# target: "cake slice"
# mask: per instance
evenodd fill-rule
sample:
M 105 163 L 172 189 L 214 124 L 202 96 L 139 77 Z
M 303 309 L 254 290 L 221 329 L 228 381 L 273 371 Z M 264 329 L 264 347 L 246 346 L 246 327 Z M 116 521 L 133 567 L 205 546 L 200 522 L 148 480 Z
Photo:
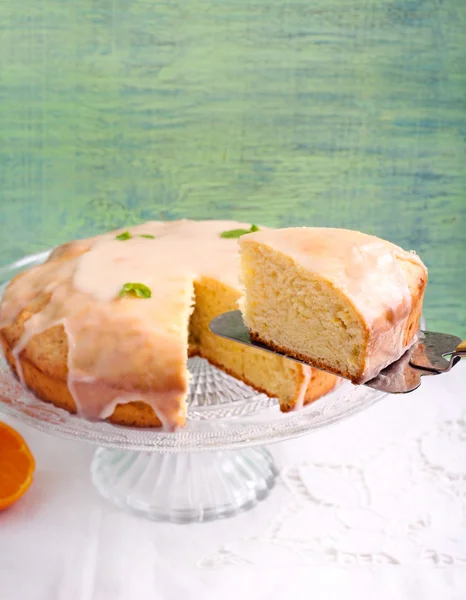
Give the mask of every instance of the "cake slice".
M 253 339 L 321 369 L 339 375 L 356 383 L 363 383 L 373 378 L 385 367 L 399 358 L 416 339 L 427 277 L 426 267 L 415 253 L 405 251 L 391 243 L 365 233 L 341 229 L 300 227 L 255 232 L 240 238 L 241 273 L 245 292 L 240 304 L 244 320 Z

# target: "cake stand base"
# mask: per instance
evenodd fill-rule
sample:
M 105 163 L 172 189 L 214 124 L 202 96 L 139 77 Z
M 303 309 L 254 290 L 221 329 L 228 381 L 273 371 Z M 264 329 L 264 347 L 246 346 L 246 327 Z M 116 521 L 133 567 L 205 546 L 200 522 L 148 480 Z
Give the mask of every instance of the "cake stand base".
M 152 452 L 122 451 L 117 449 L 99 448 L 94 455 L 91 468 L 93 482 L 101 494 L 112 503 L 133 513 L 152 520 L 180 523 L 201 522 L 228 517 L 253 507 L 259 501 L 265 498 L 274 484 L 277 472 L 270 453 L 265 448 L 256 447 L 232 452 L 227 451 L 171 454 Z

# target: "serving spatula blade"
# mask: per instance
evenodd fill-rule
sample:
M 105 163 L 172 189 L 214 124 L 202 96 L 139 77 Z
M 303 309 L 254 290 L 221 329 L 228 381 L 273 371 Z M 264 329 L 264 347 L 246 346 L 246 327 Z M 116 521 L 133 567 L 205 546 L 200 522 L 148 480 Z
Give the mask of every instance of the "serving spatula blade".
M 374 389 L 394 394 L 410 392 L 418 388 L 421 382 L 421 377 L 436 375 L 450 369 L 459 359 L 458 352 L 451 360 L 447 360 L 443 357 L 448 354 L 455 354 L 456 350 L 461 344 L 461 338 L 448 334 L 429 332 L 420 332 L 418 341 L 398 360 L 381 371 L 378 376 L 364 384 Z M 309 364 L 304 361 L 288 356 L 284 353 L 272 349 L 258 342 L 251 340 L 248 330 L 243 321 L 241 311 L 237 310 L 224 313 L 214 318 L 209 325 L 210 330 L 216 335 L 245 345 L 283 356 L 304 364 Z

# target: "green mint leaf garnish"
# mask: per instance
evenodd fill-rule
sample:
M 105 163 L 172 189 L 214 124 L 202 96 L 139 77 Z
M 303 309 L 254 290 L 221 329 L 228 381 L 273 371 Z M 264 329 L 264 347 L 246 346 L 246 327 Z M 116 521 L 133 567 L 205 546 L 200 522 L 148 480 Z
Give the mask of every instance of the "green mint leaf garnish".
M 116 239 L 120 241 L 124 241 L 132 238 L 133 237 L 131 233 L 128 231 L 126 231 L 116 236 Z M 150 234 L 140 234 L 135 237 L 149 238 L 154 240 L 155 236 Z
M 128 231 L 126 231 L 116 236 L 116 239 L 122 241 L 124 241 L 129 239 L 132 237 L 130 232 Z
M 254 232 L 259 231 L 259 227 L 253 224 L 249 230 L 245 229 L 236 229 L 222 232 L 219 237 L 226 238 L 238 238 L 242 236 L 243 235 Z
M 150 289 L 145 285 L 141 283 L 125 283 L 122 288 L 119 294 L 120 297 L 130 294 L 132 294 L 140 298 L 150 298 L 152 294 Z

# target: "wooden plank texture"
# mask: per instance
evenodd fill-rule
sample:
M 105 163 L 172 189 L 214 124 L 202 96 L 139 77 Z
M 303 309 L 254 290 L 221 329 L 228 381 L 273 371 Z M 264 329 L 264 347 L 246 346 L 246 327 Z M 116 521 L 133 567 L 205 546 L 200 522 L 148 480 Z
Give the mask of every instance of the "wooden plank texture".
M 279 226 L 302 224 L 356 228 L 382 236 L 420 253 L 431 271 L 425 311 L 430 328 L 466 335 L 466 226 L 466 1 L 460 0 L 261 0 L 26 0 L 0 3 L 0 263 L 75 237 L 150 218 L 232 218 Z

